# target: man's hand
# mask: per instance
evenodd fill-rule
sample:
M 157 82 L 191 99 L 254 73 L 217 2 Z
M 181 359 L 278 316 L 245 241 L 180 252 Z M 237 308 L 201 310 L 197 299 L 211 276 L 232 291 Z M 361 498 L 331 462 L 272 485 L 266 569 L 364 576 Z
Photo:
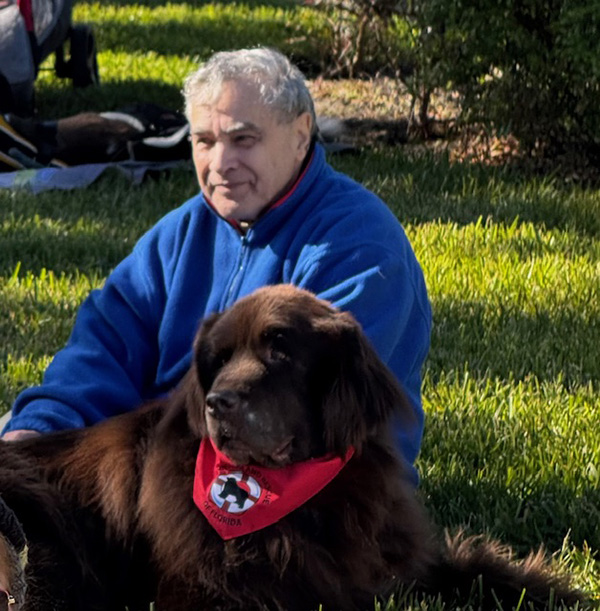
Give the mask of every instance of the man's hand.
M 24 439 L 41 435 L 38 431 L 25 429 L 6 432 L 0 439 L 7 441 L 14 441 Z

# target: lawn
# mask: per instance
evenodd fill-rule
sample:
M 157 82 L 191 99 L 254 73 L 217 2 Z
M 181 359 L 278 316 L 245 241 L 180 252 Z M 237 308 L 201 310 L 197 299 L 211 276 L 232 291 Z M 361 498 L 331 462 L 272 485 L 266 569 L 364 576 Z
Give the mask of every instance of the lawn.
M 600 334 L 600 191 L 566 184 L 554 177 L 530 177 L 506 168 L 447 163 L 445 158 L 408 149 L 380 146 L 355 156 L 331 157 L 331 162 L 381 195 L 402 222 L 424 268 L 435 317 L 431 351 L 425 369 L 424 398 L 428 419 L 419 466 L 422 476 L 421 494 L 440 526 L 490 533 L 523 550 L 543 544 L 558 562 L 574 572 L 577 582 L 600 598 Z M 119 175 L 106 176 L 84 191 L 39 194 L 0 191 L 0 414 L 8 409 L 19 390 L 38 381 L 52 354 L 66 342 L 77 307 L 92 287 L 100 286 L 112 267 L 130 250 L 138 237 L 162 215 L 196 191 L 191 169 L 184 168 L 136 187 Z M 76 3 L 74 20 L 91 22 L 98 39 L 101 88 L 74 91 L 48 69 L 40 73 L 37 104 L 43 118 L 64 116 L 82 110 L 109 110 L 136 100 L 152 101 L 179 109 L 181 79 L 212 50 L 259 43 L 277 45 L 314 70 L 319 64 L 319 41 L 328 35 L 324 19 L 288 1 L 209 4 L 123 0 Z

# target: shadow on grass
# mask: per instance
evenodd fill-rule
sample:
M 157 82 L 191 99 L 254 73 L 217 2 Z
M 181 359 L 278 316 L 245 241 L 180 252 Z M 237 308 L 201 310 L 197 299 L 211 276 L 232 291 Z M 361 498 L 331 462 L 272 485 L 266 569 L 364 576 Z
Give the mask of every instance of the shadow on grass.
M 36 98 L 37 114 L 40 119 L 50 120 L 68 117 L 81 112 L 99 112 L 112 111 L 136 103 L 151 102 L 179 112 L 183 109 L 183 100 L 180 86 L 170 85 L 159 80 L 145 80 L 132 77 L 128 79 L 125 73 L 122 80 L 117 82 L 113 81 L 104 82 L 97 86 L 85 88 L 72 88 L 67 81 L 58 84 L 37 83 Z
M 91 235 L 86 233 L 70 232 L 57 236 L 55 231 L 38 228 L 32 230 L 20 230 L 0 231 L 0 255 L 2 259 L 0 266 L 0 275 L 10 276 L 18 264 L 24 269 L 38 275 L 42 269 L 51 270 L 57 274 L 69 274 L 80 273 L 86 275 L 93 273 L 104 276 L 131 250 L 132 244 L 125 238 L 117 235 L 107 236 L 100 234 Z
M 600 343 L 600 323 L 596 320 L 587 318 L 577 309 L 558 308 L 553 311 L 543 311 L 530 315 L 513 309 L 499 312 L 494 308 L 482 303 L 462 301 L 434 303 L 434 323 L 428 370 L 434 382 L 440 373 L 464 366 L 473 378 L 482 378 L 486 377 L 521 380 L 533 374 L 540 381 L 562 379 L 566 387 L 600 381 L 600 362 L 597 357 L 597 347 Z
M 462 527 L 470 534 L 486 533 L 514 547 L 522 553 L 533 547 L 543 546 L 550 552 L 560 550 L 567 535 L 570 542 L 581 548 L 586 543 L 593 549 L 600 548 L 600 491 L 590 487 L 576 495 L 557 477 L 551 481 L 540 483 L 532 490 L 509 488 L 486 481 L 476 481 L 455 477 L 444 476 L 441 481 L 423 481 L 421 487 L 425 502 L 437 525 L 455 531 Z
M 53 191 L 37 194 L 20 192 L 18 198 L 11 197 L 9 193 L 0 191 L 0 276 L 11 276 L 17 264 L 21 266 L 21 273 L 30 272 L 37 275 L 44 268 L 59 274 L 106 275 L 133 247 L 138 238 L 160 218 L 197 192 L 197 183 L 192 169 L 179 169 L 157 179 L 146 180 L 141 186 L 134 185 L 117 172 L 105 174 L 89 188 L 68 193 Z
M 421 223 L 437 221 L 467 225 L 475 222 L 481 217 L 500 223 L 530 222 L 544 227 L 573 230 L 583 236 L 594 237 L 600 235 L 600 202 L 595 191 L 573 187 L 551 177 L 530 177 L 509 168 L 456 163 L 450 164 L 446 158 L 429 154 L 415 156 L 400 148 L 387 147 L 353 156 L 332 157 L 333 164 L 377 192 L 404 223 Z

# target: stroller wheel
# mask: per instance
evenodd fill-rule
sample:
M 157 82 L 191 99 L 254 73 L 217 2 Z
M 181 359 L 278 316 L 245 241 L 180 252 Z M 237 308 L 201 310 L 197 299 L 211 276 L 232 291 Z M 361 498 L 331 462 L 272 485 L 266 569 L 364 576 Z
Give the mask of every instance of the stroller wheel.
M 75 87 L 84 87 L 99 83 L 99 77 L 95 39 L 90 27 L 83 25 L 77 25 L 72 27 L 70 35 L 70 47 L 69 74 Z

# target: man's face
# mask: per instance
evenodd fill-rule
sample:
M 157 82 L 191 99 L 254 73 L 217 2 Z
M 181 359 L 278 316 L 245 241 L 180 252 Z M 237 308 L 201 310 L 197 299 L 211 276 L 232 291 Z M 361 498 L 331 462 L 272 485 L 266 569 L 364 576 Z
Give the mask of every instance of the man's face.
M 260 212 L 274 202 L 290 188 L 298 176 L 310 143 L 311 120 L 309 113 L 304 113 L 290 123 L 280 123 L 277 115 L 259 102 L 256 87 L 249 83 L 228 81 L 223 84 L 220 94 L 214 103 L 193 106 L 190 116 L 194 164 L 201 189 L 221 216 L 239 221 L 251 221 L 256 219 Z

